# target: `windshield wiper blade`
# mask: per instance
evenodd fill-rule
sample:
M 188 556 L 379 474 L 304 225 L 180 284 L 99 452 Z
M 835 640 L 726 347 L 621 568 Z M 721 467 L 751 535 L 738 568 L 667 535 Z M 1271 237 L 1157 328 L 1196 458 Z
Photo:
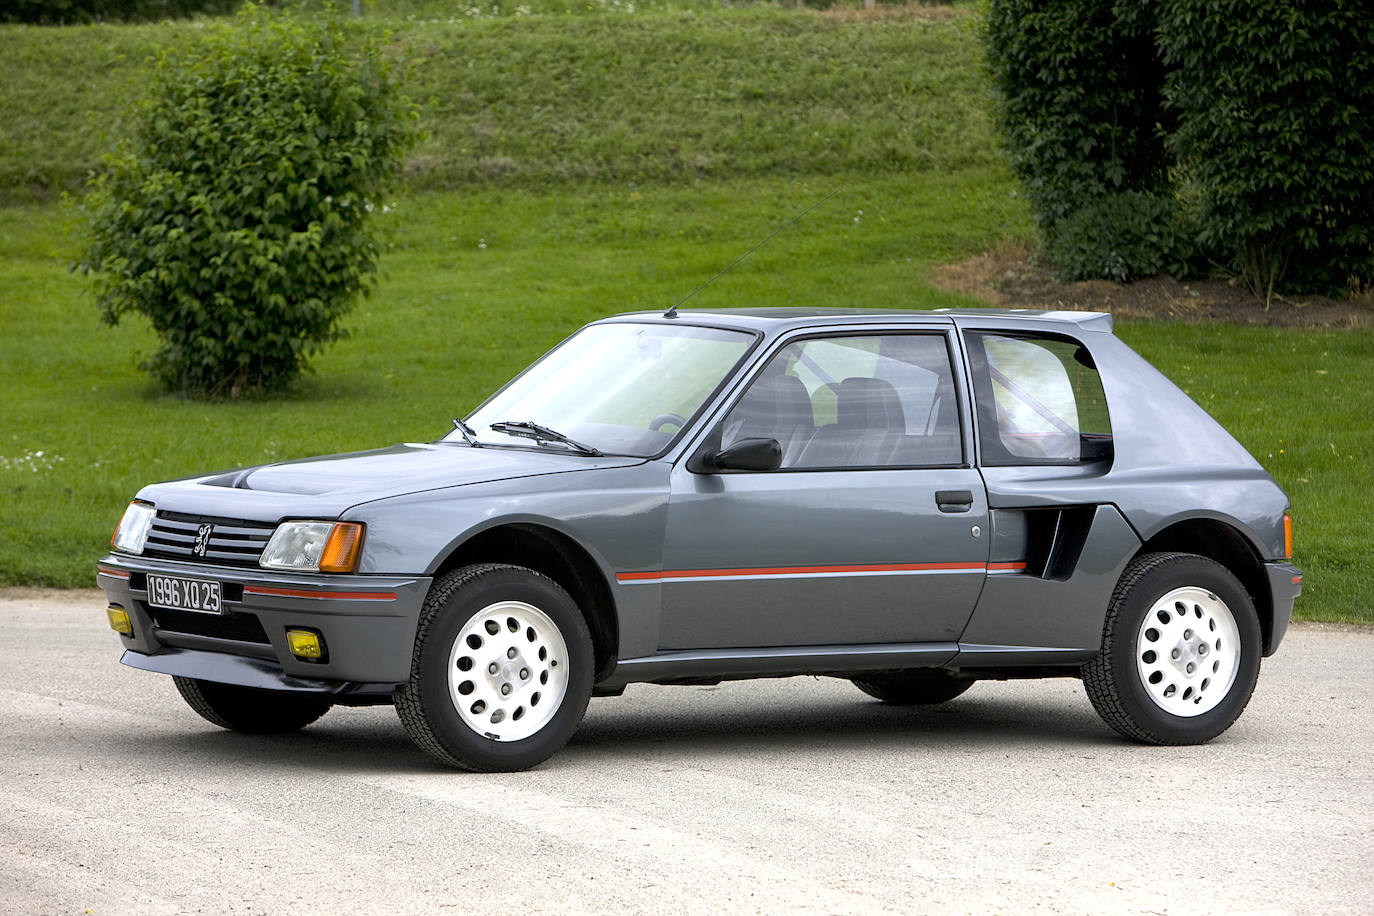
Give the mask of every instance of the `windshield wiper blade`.
M 593 456 L 601 456 L 603 452 L 581 443 L 551 428 L 527 421 L 499 421 L 488 424 L 491 429 L 511 435 L 529 438 L 539 441 L 550 441 L 565 444 L 586 455 Z
M 483 447 L 477 439 L 475 433 L 462 418 L 453 418 L 453 426 L 460 431 L 469 446 L 475 448 Z

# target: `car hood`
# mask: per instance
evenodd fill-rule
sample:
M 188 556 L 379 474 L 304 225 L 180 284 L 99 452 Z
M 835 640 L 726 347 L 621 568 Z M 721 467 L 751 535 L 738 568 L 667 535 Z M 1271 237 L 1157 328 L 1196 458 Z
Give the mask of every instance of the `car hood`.
M 595 457 L 518 448 L 473 448 L 462 445 L 404 443 L 381 449 L 301 459 L 248 468 L 147 487 L 138 495 L 165 509 L 203 515 L 275 521 L 284 516 L 336 517 L 352 506 L 378 499 L 430 490 L 541 475 L 627 466 L 642 463 L 641 458 L 606 456 Z

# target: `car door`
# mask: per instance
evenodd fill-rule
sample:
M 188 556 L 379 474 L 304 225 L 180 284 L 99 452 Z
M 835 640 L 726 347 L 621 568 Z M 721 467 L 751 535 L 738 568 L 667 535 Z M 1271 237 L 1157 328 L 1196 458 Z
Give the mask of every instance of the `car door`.
M 773 647 L 956 641 L 977 599 L 988 567 L 987 501 L 980 475 L 971 467 L 963 405 L 966 401 L 952 332 L 932 331 L 859 331 L 791 339 L 779 347 L 693 453 L 718 450 L 749 439 L 777 439 L 783 456 L 776 470 L 701 472 L 680 461 L 671 476 L 662 573 L 660 649 Z

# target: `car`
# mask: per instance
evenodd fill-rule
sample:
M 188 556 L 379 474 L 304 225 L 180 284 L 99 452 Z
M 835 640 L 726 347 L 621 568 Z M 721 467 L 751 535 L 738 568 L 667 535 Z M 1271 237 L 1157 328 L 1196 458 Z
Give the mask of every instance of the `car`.
M 708 685 L 728 679 L 820 675 L 847 679 L 878 702 L 907 705 L 943 704 L 985 679 L 1077 676 L 1104 723 L 1128 738 L 1159 745 L 1202 744 L 1228 729 L 1252 698 L 1262 660 L 1278 649 L 1300 591 L 1288 497 L 1247 451 L 1198 405 L 1116 336 L 1110 314 L 1066 311 L 813 309 L 689 310 L 618 315 L 582 327 L 433 441 L 269 464 L 144 487 L 126 510 L 97 569 L 126 665 L 171 676 L 188 705 L 212 724 L 245 733 L 300 730 L 336 705 L 392 704 L 415 745 L 440 762 L 463 770 L 516 771 L 542 763 L 571 739 L 593 696 L 616 696 L 632 683 Z

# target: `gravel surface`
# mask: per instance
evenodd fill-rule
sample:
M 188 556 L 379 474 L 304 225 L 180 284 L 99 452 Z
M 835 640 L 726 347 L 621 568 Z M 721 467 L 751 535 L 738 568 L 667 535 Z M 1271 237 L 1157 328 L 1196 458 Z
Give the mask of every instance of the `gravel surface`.
M 1098 721 L 1076 680 L 983 683 L 941 709 L 912 711 L 883 707 L 844 682 L 811 678 L 729 683 L 716 688 L 634 686 L 621 698 L 595 699 L 579 735 L 552 761 L 526 774 L 474 775 L 440 770 L 413 748 L 390 708 L 337 709 L 296 736 L 261 738 L 221 732 L 188 710 L 167 678 L 122 667 L 99 592 L 34 592 L 0 594 L 0 623 L 11 640 L 0 682 L 0 913 L 546 913 L 1217 912 L 1374 913 L 1374 630 L 1296 625 L 1276 657 L 1266 661 L 1255 698 L 1237 725 L 1207 747 L 1164 749 L 1127 744 Z

